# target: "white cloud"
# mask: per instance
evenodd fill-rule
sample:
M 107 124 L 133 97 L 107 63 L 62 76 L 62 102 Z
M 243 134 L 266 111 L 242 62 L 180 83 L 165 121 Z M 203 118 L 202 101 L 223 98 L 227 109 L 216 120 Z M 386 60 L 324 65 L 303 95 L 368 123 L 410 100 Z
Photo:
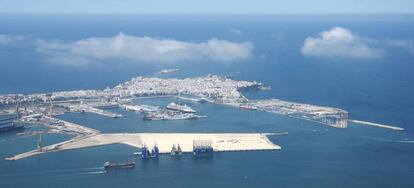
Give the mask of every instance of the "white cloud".
M 375 47 L 375 43 L 377 43 L 377 41 L 371 39 L 359 37 L 359 36 L 354 34 L 349 30 L 344 28 L 338 27 L 334 27 L 329 30 L 321 32 L 319 36 L 315 38 L 313 37 L 307 37 L 301 50 L 302 54 L 306 56 L 324 57 L 328 57 L 332 58 L 337 57 L 343 58 L 362 59 L 369 59 L 378 58 L 382 56 L 382 50 Z
M 116 59 L 123 59 L 135 62 L 143 62 L 170 63 L 186 61 L 209 61 L 227 63 L 234 62 L 246 59 L 250 57 L 252 53 L 253 45 L 247 42 L 241 43 L 235 43 L 224 40 L 213 38 L 201 43 L 186 42 L 169 39 L 163 39 L 147 37 L 139 37 L 121 33 L 112 37 L 92 38 L 71 42 L 52 41 L 44 40 L 37 40 L 36 44 L 38 52 L 45 54 L 51 63 L 73 64 L 77 65 L 82 64 L 87 64 L 93 62 L 98 62 L 99 60 Z
M 388 39 L 384 42 L 389 46 L 397 48 L 401 48 L 407 50 L 409 53 L 414 55 L 414 41 L 412 40 L 401 40 L 395 39 L 397 40 Z
M 274 40 L 277 41 L 281 41 L 285 39 L 286 38 L 286 34 L 283 32 L 276 32 L 278 33 L 273 33 L 269 36 Z
M 18 41 L 20 41 L 24 40 L 24 37 L 20 35 L 6 35 L 0 34 L 0 45 L 3 45 Z
M 228 28 L 228 31 L 232 34 L 238 36 L 242 36 L 243 34 L 244 33 L 240 30 L 235 28 Z

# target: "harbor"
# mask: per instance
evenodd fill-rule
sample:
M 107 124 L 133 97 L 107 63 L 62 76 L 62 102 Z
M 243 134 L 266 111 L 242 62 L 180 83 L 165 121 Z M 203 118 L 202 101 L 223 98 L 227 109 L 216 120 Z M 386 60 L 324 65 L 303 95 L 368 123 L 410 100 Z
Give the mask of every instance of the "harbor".
M 414 188 L 414 96 L 414 1 L 405 0 L 389 1 L 129 1 L 7 1 L 0 1 L 2 11 L 0 33 L 0 188 L 82 188 L 86 187 L 109 188 L 133 188 L 137 187 L 160 188 L 250 188 L 254 187 L 321 188 Z
M 85 90 L 32 94 L 27 95 L 17 94 L 0 95 L 0 107 L 3 112 L 14 112 L 10 109 L 19 102 L 26 109 L 32 106 L 31 113 L 45 113 L 45 111 L 50 111 L 47 113 L 55 114 L 59 112 L 49 112 L 56 108 L 60 109 L 60 113 L 71 112 L 86 112 L 93 113 L 113 118 L 118 118 L 123 116 L 103 109 L 106 105 L 116 108 L 120 107 L 128 110 L 142 112 L 155 112 L 161 109 L 158 107 L 153 107 L 146 105 L 130 103 L 130 101 L 137 98 L 175 96 L 179 99 L 192 102 L 208 102 L 227 105 L 249 110 L 259 110 L 315 122 L 337 128 L 343 129 L 348 127 L 348 112 L 342 109 L 333 107 L 319 106 L 310 104 L 291 102 L 278 99 L 272 99 L 250 100 L 243 95 L 241 91 L 252 90 L 266 90 L 271 88 L 259 82 L 251 81 L 235 80 L 231 78 L 212 75 L 207 76 L 181 79 L 171 78 L 147 77 L 138 76 L 126 82 L 120 84 L 112 88 L 108 88 L 101 90 Z M 186 113 L 194 113 L 194 111 L 190 110 L 184 105 L 177 104 L 173 102 L 165 108 L 169 109 L 176 110 Z M 157 117 L 152 119 L 174 120 L 182 116 L 182 119 L 193 119 L 181 114 L 173 118 L 165 118 Z
M 209 75 L 204 77 L 181 79 L 170 79 L 137 77 L 132 80 L 104 90 L 85 90 L 25 95 L 20 94 L 14 95 L 0 95 L 0 103 L 3 112 L 9 112 L 16 115 L 5 120 L 6 121 L 40 124 L 50 128 L 46 133 L 58 133 L 72 135 L 72 139 L 51 145 L 38 147 L 37 149 L 6 158 L 6 160 L 18 160 L 28 157 L 45 153 L 113 144 L 124 144 L 137 148 L 141 148 L 147 145 L 157 145 L 157 151 L 162 154 L 171 153 L 171 148 L 176 144 L 180 146 L 180 153 L 194 152 L 194 141 L 199 140 L 207 140 L 211 141 L 211 148 L 205 150 L 207 151 L 212 149 L 216 152 L 235 151 L 278 150 L 282 148 L 268 140 L 267 136 L 273 134 L 251 133 L 102 133 L 98 130 L 89 128 L 84 126 L 59 119 L 53 116 L 66 113 L 92 113 L 111 118 L 123 118 L 122 114 L 114 113 L 106 108 L 121 109 L 143 113 L 143 120 L 191 120 L 208 117 L 196 114 L 196 110 L 184 103 L 173 101 L 163 107 L 137 103 L 133 100 L 142 97 L 152 97 L 175 96 L 179 99 L 198 103 L 204 101 L 235 107 L 246 110 L 268 112 L 319 123 L 343 129 L 348 127 L 348 121 L 356 123 L 395 130 L 403 130 L 402 128 L 357 120 L 349 120 L 347 111 L 337 108 L 290 102 L 277 99 L 250 100 L 242 95 L 241 90 L 267 88 L 263 84 L 253 81 L 239 81 L 223 77 Z

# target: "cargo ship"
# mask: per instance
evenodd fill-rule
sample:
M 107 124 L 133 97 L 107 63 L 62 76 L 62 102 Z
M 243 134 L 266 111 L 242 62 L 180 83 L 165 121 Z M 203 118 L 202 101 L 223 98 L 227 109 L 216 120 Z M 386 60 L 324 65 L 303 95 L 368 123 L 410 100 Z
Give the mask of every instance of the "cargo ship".
M 105 162 L 103 166 L 105 170 L 107 169 L 116 168 L 114 169 L 119 168 L 133 168 L 135 167 L 135 163 L 133 162 L 128 161 L 124 163 L 111 163 L 108 161 L 106 162 Z
M 195 113 L 195 110 L 194 110 L 190 107 L 184 104 L 179 104 L 172 102 L 174 103 L 170 103 L 169 106 L 168 104 L 166 108 L 170 110 L 181 111 L 181 112 L 190 113 Z

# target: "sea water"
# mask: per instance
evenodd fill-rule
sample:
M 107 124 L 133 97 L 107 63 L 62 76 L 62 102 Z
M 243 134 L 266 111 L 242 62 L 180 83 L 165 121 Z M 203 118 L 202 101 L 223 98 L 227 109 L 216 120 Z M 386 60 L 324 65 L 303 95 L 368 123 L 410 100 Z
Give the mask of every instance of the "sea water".
M 255 187 L 412 187 L 414 183 L 414 150 L 413 146 L 414 134 L 412 123 L 414 119 L 414 92 L 413 81 L 414 59 L 412 54 L 396 49 L 388 50 L 384 58 L 373 60 L 343 60 L 304 57 L 300 52 L 304 39 L 335 26 L 347 28 L 360 36 L 376 39 L 396 39 L 409 40 L 413 38 L 414 24 L 411 19 L 364 19 L 356 17 L 345 19 L 309 19 L 262 17 L 253 19 L 239 18 L 204 18 L 199 20 L 180 17 L 176 19 L 126 16 L 105 17 L 65 16 L 58 17 L 38 16 L 18 16 L 2 15 L 0 21 L 0 34 L 18 34 L 33 38 L 73 41 L 93 37 L 110 37 L 122 32 L 129 35 L 168 38 L 177 40 L 201 42 L 214 37 L 235 42 L 250 42 L 254 45 L 253 56 L 248 60 L 231 64 L 204 62 L 186 62 L 175 64 L 140 64 L 116 60 L 102 64 L 84 67 L 75 67 L 45 63 L 43 58 L 28 45 L 0 47 L 0 93 L 26 93 L 60 91 L 79 89 L 101 89 L 114 86 L 137 75 L 152 76 L 161 69 L 179 67 L 180 71 L 162 77 L 180 77 L 204 76 L 210 73 L 232 76 L 236 79 L 256 80 L 271 86 L 271 91 L 250 91 L 243 93 L 249 98 L 277 98 L 297 102 L 337 107 L 349 111 L 350 118 L 400 126 L 407 129 L 403 132 L 351 124 L 344 131 L 315 123 L 264 112 L 243 110 L 223 105 L 182 101 L 196 110 L 198 114 L 209 116 L 203 119 L 170 121 L 143 121 L 143 114 L 116 109 L 110 109 L 126 117 L 113 119 L 93 114 L 68 113 L 57 117 L 108 133 L 127 132 L 141 133 L 148 132 L 195 132 L 199 133 L 232 132 L 289 132 L 288 136 L 270 136 L 270 140 L 283 148 L 279 151 L 215 153 L 212 158 L 194 159 L 189 153 L 175 159 L 165 154 L 157 160 L 144 161 L 131 155 L 138 149 L 124 145 L 112 145 L 44 154 L 17 161 L 0 161 L 0 187 L 140 187 Z M 20 137 L 13 133 L 0 134 L 0 159 L 36 148 L 37 136 Z M 102 166 L 105 161 L 122 162 L 133 159 L 136 163 L 135 169 L 103 171 Z M 151 99 L 137 99 L 136 103 L 165 106 L 177 98 L 155 98 Z M 70 136 L 58 134 L 43 135 L 44 145 L 67 140 Z M 235 35 L 230 29 L 240 30 L 242 35 Z

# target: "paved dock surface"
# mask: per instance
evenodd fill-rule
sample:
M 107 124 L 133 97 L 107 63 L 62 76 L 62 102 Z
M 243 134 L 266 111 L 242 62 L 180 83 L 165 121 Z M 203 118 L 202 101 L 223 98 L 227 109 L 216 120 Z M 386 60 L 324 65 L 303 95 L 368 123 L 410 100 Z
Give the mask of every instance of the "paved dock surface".
M 91 136 L 72 139 L 67 141 L 44 147 L 42 151 L 34 150 L 11 157 L 5 159 L 8 160 L 19 160 L 24 158 L 49 152 L 54 152 L 75 149 L 100 146 L 111 144 L 126 144 L 135 147 L 140 148 L 144 145 L 151 147 L 155 144 L 159 147 L 160 153 L 170 153 L 173 144 L 179 144 L 184 152 L 192 152 L 193 148 L 193 140 L 211 140 L 215 151 L 242 151 L 265 150 L 279 150 L 281 147 L 271 142 L 266 135 L 270 134 L 254 133 L 208 133 L 204 134 L 192 133 L 117 133 L 115 134 L 99 134 Z

